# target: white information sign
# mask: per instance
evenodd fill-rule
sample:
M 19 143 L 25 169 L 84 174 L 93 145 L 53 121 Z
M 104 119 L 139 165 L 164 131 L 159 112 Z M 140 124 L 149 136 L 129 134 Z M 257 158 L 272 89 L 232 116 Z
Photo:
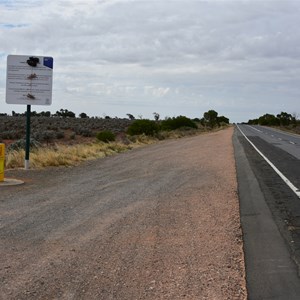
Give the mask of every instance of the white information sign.
M 15 55 L 8 55 L 7 60 L 7 70 L 6 93 L 6 103 L 11 104 L 41 105 L 51 105 L 52 101 L 53 61 L 53 57 Z

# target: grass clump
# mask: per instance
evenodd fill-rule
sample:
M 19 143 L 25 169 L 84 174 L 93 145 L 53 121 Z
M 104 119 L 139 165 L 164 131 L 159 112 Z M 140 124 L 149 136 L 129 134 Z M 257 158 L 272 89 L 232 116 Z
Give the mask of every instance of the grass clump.
M 14 150 L 11 150 L 6 152 L 5 159 L 5 168 L 16 168 L 24 166 L 25 155 L 25 151 L 22 149 L 18 149 Z
M 103 132 L 98 132 L 96 136 L 96 138 L 100 141 L 107 143 L 115 141 L 116 137 L 114 133 L 110 131 L 101 131 Z
M 90 160 L 94 159 L 101 158 L 128 150 L 133 148 L 129 145 L 117 143 L 104 144 L 96 143 L 92 143 L 90 144 L 79 144 L 71 146 L 61 145 L 57 145 L 54 147 L 42 147 L 32 150 L 30 156 L 30 165 L 34 168 L 41 168 L 51 166 L 72 166 L 77 165 L 81 162 L 86 160 Z M 15 150 L 7 152 L 6 156 L 6 160 L 5 167 L 9 169 L 16 168 L 24 167 L 25 154 L 24 150 Z

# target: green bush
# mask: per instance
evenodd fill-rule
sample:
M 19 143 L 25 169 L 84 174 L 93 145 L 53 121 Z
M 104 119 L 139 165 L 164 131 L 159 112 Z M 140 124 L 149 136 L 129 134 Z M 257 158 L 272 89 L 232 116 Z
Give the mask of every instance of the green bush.
M 151 120 L 142 119 L 140 120 L 135 120 L 129 127 L 127 131 L 128 134 L 132 136 L 135 135 L 139 135 L 144 134 L 148 136 L 152 136 L 156 133 L 158 132 L 159 128 L 156 122 Z
M 184 127 L 193 128 L 197 128 L 197 127 L 196 123 L 192 121 L 192 120 L 184 116 L 179 116 L 175 118 L 169 118 L 161 122 L 161 129 L 164 130 L 175 130 Z
M 100 141 L 107 143 L 110 142 L 115 141 L 115 137 L 116 138 L 114 133 L 110 131 L 101 131 L 103 132 L 98 132 L 96 136 L 96 138 Z

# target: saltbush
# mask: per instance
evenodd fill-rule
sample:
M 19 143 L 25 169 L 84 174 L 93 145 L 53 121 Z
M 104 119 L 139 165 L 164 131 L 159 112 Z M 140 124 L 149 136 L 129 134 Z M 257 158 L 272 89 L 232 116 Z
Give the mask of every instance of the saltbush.
M 60 131 L 56 132 L 56 138 L 58 139 L 62 139 L 66 136 L 65 135 L 63 131 Z
M 11 140 L 20 139 L 24 133 L 20 131 L 14 130 L 7 130 L 9 131 L 4 131 L 0 133 L 0 138 L 3 139 L 7 139 Z
M 101 131 L 103 132 L 98 132 L 96 136 L 96 138 L 100 141 L 107 143 L 113 141 L 115 141 L 115 137 L 116 138 L 114 133 L 110 131 Z
M 144 134 L 148 136 L 152 136 L 159 131 L 159 127 L 156 122 L 151 120 L 142 119 L 140 120 L 135 120 L 129 127 L 127 131 L 128 134 L 132 136 L 135 135 L 139 135 Z
M 80 135 L 84 137 L 89 137 L 93 136 L 93 133 L 91 129 L 83 127 L 78 127 L 80 128 L 76 128 L 75 131 L 77 135 Z
M 25 149 L 26 145 L 26 140 L 24 139 L 20 139 L 12 143 L 8 146 L 8 151 L 19 150 L 21 149 Z M 41 146 L 41 145 L 38 141 L 33 138 L 31 138 L 30 141 L 30 147 L 33 148 L 37 148 Z
M 38 130 L 38 131 L 32 133 L 32 137 L 38 141 L 40 142 L 47 141 L 45 142 L 50 142 L 56 138 L 56 132 L 52 130 L 48 130 L 42 131 Z

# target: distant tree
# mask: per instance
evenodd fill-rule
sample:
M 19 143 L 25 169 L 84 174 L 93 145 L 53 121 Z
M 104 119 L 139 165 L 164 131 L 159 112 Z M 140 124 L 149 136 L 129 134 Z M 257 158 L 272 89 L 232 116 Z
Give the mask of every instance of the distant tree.
M 155 121 L 158 121 L 160 117 L 160 114 L 156 112 L 153 112 L 154 117 Z
M 276 126 L 280 125 L 280 120 L 276 117 L 275 116 L 275 115 L 270 114 L 266 114 L 264 115 L 260 117 L 259 116 L 258 122 L 260 125 L 267 126 Z
M 66 117 L 75 118 L 76 116 L 74 112 L 66 110 Z
M 279 122 L 281 126 L 287 126 L 291 124 L 295 124 L 296 122 L 296 118 L 286 112 L 282 112 L 279 114 L 277 114 L 277 118 L 279 119 Z
M 295 115 L 290 114 L 286 112 L 280 112 L 282 113 L 276 115 L 270 114 L 267 113 L 263 115 L 256 119 L 250 119 L 248 122 L 249 125 L 254 125 L 273 126 L 288 126 L 293 124 L 295 125 L 297 124 L 297 120 Z
M 202 121 L 204 124 L 202 125 L 207 125 L 212 128 L 218 125 L 218 113 L 214 110 L 209 110 L 203 114 L 203 118 Z
M 66 109 L 60 109 L 60 111 L 57 111 L 55 115 L 60 117 L 67 118 L 65 117 L 75 118 L 75 113 L 71 112 L 73 111 L 69 111 Z
M 222 123 L 229 124 L 229 119 L 224 116 L 219 116 L 221 117 L 217 117 L 217 122 L 218 124 Z
M 47 117 L 51 117 L 51 112 L 49 111 L 42 111 L 41 114 L 41 116 Z
M 249 125 L 258 125 L 259 124 L 259 120 L 257 119 L 250 119 L 248 122 Z
M 131 120 L 135 120 L 135 117 L 131 114 L 127 113 L 128 118 Z
M 88 118 L 87 114 L 83 112 L 79 114 L 79 117 L 82 118 Z

